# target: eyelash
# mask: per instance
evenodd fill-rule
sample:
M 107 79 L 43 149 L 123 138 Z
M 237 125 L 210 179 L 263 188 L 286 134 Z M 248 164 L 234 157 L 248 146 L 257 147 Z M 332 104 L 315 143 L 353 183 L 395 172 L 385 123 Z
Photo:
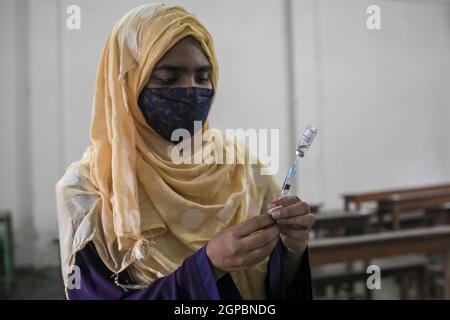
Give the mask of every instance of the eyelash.
M 174 84 L 177 80 L 177 78 L 166 78 L 168 79 L 160 78 L 156 78 L 163 83 L 163 84 L 168 85 Z M 201 83 L 207 82 L 211 80 L 210 79 L 208 75 L 207 77 L 202 77 L 196 78 L 196 82 Z
M 200 83 L 204 82 L 208 82 L 210 80 L 209 76 L 205 77 L 200 77 L 197 79 L 195 80 Z
M 161 78 L 156 78 L 160 81 L 166 85 L 168 85 L 172 84 L 176 82 L 176 78 L 169 78 L 165 79 Z

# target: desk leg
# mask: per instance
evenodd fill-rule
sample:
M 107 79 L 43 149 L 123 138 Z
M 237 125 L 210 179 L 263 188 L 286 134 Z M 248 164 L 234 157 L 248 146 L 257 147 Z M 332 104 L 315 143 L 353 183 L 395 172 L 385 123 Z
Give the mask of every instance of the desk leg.
M 445 262 L 444 266 L 445 270 L 444 269 L 445 283 L 445 298 L 446 300 L 450 300 L 450 251 L 447 251 L 445 254 Z
M 392 224 L 393 230 L 400 230 L 400 210 L 398 208 L 394 207 L 392 211 Z
M 377 210 L 376 215 L 377 213 L 377 228 L 378 232 L 382 232 L 385 228 L 384 227 L 383 219 L 385 212 L 381 209 L 378 206 Z

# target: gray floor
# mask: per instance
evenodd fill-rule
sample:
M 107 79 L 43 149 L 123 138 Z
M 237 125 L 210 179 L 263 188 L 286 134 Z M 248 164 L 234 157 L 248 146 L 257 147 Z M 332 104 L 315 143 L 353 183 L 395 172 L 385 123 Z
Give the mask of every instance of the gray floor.
M 64 291 L 60 268 L 55 267 L 53 268 L 35 269 L 29 268 L 20 268 L 16 270 L 15 281 L 13 288 L 12 293 L 7 294 L 4 292 L 0 297 L 3 299 L 22 299 L 33 300 L 37 299 L 52 300 L 60 300 L 65 299 Z
M 381 281 L 381 289 L 374 289 L 372 292 L 373 296 L 373 300 L 400 300 L 400 293 L 398 288 L 393 279 L 386 279 Z M 332 288 L 328 288 L 327 292 L 323 296 L 315 293 L 314 298 L 317 300 L 348 300 L 349 298 L 347 293 L 343 290 L 337 294 L 333 292 Z M 359 285 L 355 285 L 354 290 L 354 295 L 359 297 L 355 299 L 365 299 L 365 290 L 364 283 Z

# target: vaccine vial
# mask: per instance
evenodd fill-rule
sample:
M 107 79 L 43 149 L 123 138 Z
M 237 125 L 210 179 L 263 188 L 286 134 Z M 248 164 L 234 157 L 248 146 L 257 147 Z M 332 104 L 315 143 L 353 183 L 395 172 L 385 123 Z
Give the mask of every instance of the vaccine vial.
M 307 151 L 311 145 L 314 139 L 317 134 L 317 130 L 313 126 L 309 125 L 305 130 L 302 135 L 300 140 L 297 146 L 296 153 L 297 156 L 303 158 L 305 154 L 305 151 Z

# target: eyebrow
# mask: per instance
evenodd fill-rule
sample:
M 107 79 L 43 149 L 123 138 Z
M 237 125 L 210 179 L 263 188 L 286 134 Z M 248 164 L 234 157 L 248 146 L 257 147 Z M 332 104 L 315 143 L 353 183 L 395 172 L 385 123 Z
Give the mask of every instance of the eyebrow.
M 188 71 L 189 68 L 185 67 L 186 66 L 178 65 L 164 64 L 160 66 L 156 68 L 155 67 L 155 71 L 162 71 L 160 70 L 175 72 L 184 72 Z M 211 65 L 207 64 L 209 65 L 198 66 L 200 67 L 195 68 L 195 72 L 210 72 L 212 69 Z

